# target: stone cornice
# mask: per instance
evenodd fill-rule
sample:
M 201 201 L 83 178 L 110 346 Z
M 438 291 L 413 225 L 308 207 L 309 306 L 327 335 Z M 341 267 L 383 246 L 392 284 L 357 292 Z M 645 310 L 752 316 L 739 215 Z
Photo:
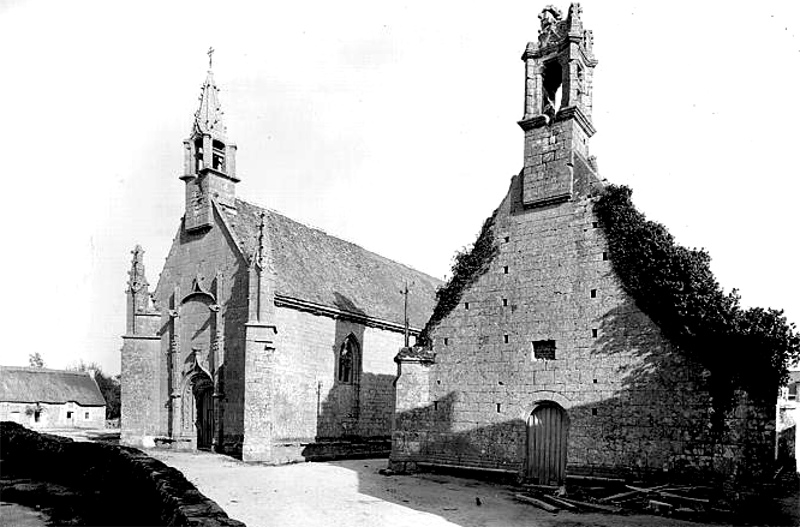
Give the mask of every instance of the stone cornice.
M 133 334 L 135 335 L 122 335 L 123 340 L 161 340 L 162 337 L 158 335 L 139 335 Z
M 283 295 L 275 294 L 275 306 L 292 308 L 318 315 L 349 320 L 355 322 L 361 323 L 367 326 L 399 332 L 405 332 L 405 326 L 397 323 L 362 314 L 350 312 L 304 300 Z M 416 328 L 409 327 L 409 332 L 415 336 L 419 334 L 421 330 Z
M 562 121 L 573 119 L 580 125 L 588 137 L 592 137 L 597 131 L 589 119 L 579 107 L 573 106 L 561 109 L 555 116 L 552 122 Z M 544 126 L 549 123 L 545 115 L 540 114 L 530 118 L 518 121 L 518 125 L 525 131 Z
M 236 177 L 212 168 L 210 167 L 204 167 L 198 171 L 198 174 L 202 176 L 208 174 L 212 174 L 222 178 L 227 179 L 235 183 L 242 181 Z

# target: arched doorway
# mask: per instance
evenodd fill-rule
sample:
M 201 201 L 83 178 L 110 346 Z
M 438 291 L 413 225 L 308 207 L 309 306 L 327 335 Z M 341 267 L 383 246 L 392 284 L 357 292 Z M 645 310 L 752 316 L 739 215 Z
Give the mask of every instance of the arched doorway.
M 211 449 L 213 440 L 214 426 L 213 384 L 207 376 L 198 374 L 192 380 L 192 391 L 194 399 L 196 411 L 196 418 L 195 423 L 197 438 L 196 447 L 199 449 Z
M 556 403 L 551 401 L 539 403 L 527 419 L 527 444 L 526 477 L 543 485 L 562 485 L 565 480 L 567 456 L 568 418 L 563 408 Z

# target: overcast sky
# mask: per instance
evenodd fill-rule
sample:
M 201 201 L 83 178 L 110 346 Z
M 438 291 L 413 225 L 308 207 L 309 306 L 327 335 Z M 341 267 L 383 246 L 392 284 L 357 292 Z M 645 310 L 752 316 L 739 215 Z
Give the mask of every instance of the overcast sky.
M 0 1 L 0 147 L 4 185 L 2 281 L 5 341 L 0 352 L 0 365 L 26 365 L 29 353 L 40 351 L 48 367 L 59 368 L 77 360 L 96 361 L 109 373 L 118 373 L 125 311 L 124 294 L 133 245 L 143 245 L 149 281 L 154 286 L 183 211 L 182 140 L 188 136 L 207 67 L 207 48 L 214 46 L 214 69 L 230 139 L 238 143 L 239 196 L 441 278 L 448 273 L 454 252 L 473 242 L 483 221 L 497 207 L 522 163 L 523 62 L 519 59 L 527 42 L 536 39 L 543 2 L 378 2 L 374 1 L 214 2 Z M 783 308 L 791 321 L 800 322 L 798 271 L 800 171 L 794 156 L 799 150 L 800 2 L 699 2 L 583 1 L 583 24 L 595 34 L 594 123 L 598 131 L 589 144 L 605 179 L 633 187 L 635 204 L 651 219 L 664 223 L 681 244 L 708 249 L 714 271 L 724 289 L 739 288 L 744 305 Z

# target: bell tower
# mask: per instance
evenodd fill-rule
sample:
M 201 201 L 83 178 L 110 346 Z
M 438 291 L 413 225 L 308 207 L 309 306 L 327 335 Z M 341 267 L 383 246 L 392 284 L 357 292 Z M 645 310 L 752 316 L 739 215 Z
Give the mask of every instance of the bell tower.
M 212 216 L 211 199 L 223 206 L 233 207 L 235 199 L 235 185 L 240 181 L 236 175 L 236 145 L 227 139 L 227 130 L 222 119 L 223 114 L 218 97 L 219 88 L 215 84 L 212 69 L 212 56 L 214 49 L 210 48 L 208 52 L 209 58 L 209 68 L 206 79 L 201 89 L 200 104 L 195 116 L 190 137 L 184 141 L 184 174 L 180 177 L 185 183 L 185 226 L 188 231 L 200 230 L 211 226 Z
M 592 32 L 584 29 L 580 17 L 581 9 L 578 3 L 571 3 L 565 20 L 559 8 L 548 5 L 539 16 L 541 24 L 537 42 L 528 42 L 522 59 L 525 63 L 525 93 L 524 116 L 518 123 L 525 133 L 524 161 L 522 191 L 523 207 L 536 207 L 569 200 L 573 197 L 576 171 L 596 171 L 593 162 L 589 162 L 588 139 L 596 132 L 591 120 L 592 104 L 592 74 L 597 62 L 592 53 Z

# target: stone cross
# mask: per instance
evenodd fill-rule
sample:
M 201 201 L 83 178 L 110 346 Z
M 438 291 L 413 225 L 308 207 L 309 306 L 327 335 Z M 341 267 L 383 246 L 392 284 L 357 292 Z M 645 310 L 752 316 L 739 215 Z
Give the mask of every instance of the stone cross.
M 209 47 L 207 53 L 209 57 L 209 69 L 212 69 L 212 63 L 213 53 L 216 51 L 212 48 L 214 47 Z
M 404 295 L 404 326 L 405 348 L 409 347 L 409 330 L 408 307 L 409 283 L 406 280 L 404 284 L 404 289 L 400 291 L 400 294 Z M 411 286 L 415 285 L 412 281 Z

